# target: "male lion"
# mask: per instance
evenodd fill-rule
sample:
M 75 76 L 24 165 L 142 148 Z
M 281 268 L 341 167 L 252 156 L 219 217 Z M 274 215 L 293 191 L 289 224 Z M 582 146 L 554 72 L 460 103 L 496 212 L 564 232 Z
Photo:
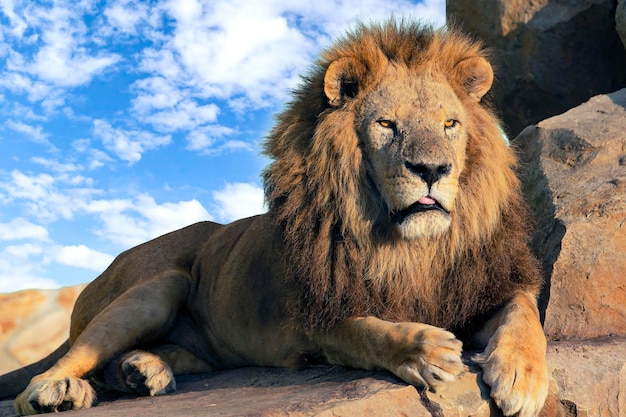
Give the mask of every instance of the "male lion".
M 224 225 L 202 222 L 168 234 L 123 253 L 80 296 L 73 311 L 69 344 L 51 356 L 60 360 L 33 379 L 14 402 L 18 413 L 29 414 L 91 407 L 95 394 L 86 377 L 97 376 L 114 389 L 155 396 L 175 389 L 174 375 L 253 365 L 287 367 L 311 359 L 358 368 L 388 370 L 410 384 L 431 388 L 452 380 L 463 370 L 460 338 L 485 349 L 473 359 L 481 365 L 493 399 L 506 415 L 536 416 L 547 394 L 546 343 L 535 302 L 541 281 L 537 263 L 526 246 L 528 225 L 515 169 L 514 153 L 504 142 L 497 120 L 481 100 L 492 84 L 493 72 L 480 46 L 451 29 L 434 30 L 419 24 L 392 20 L 380 25 L 361 25 L 323 53 L 322 57 L 300 86 L 265 143 L 265 153 L 273 159 L 263 176 L 269 213 Z M 19 374 L 44 371 L 37 365 Z

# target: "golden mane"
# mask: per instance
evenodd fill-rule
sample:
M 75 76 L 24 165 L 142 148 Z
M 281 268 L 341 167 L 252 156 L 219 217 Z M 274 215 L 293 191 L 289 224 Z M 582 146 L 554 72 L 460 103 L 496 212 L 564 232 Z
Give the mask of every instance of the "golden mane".
M 350 316 L 374 315 L 389 320 L 419 321 L 460 331 L 472 326 L 474 318 L 490 312 L 507 301 L 513 289 L 537 286 L 538 282 L 520 282 L 515 269 L 518 262 L 517 249 L 527 241 L 527 221 L 515 172 L 515 155 L 504 143 L 497 119 L 485 105 L 469 98 L 454 76 L 454 65 L 466 58 L 486 55 L 480 44 L 472 41 L 453 29 L 435 29 L 419 24 L 391 20 L 381 25 L 361 25 L 326 51 L 293 95 L 293 100 L 279 116 L 277 123 L 264 145 L 264 152 L 274 160 L 263 174 L 269 210 L 283 246 L 286 272 L 297 279 L 303 291 L 300 311 L 307 326 L 325 328 Z M 394 238 L 386 231 L 390 221 L 389 210 L 375 188 L 367 178 L 354 126 L 354 116 L 351 105 L 332 107 L 324 93 L 324 76 L 331 63 L 345 57 L 356 57 L 363 63 L 366 73 L 357 75 L 357 89 L 365 89 L 382 75 L 383 63 L 391 61 L 403 64 L 410 68 L 434 70 L 446 75 L 469 115 L 466 165 L 460 179 L 458 196 L 449 231 L 440 237 L 410 241 Z

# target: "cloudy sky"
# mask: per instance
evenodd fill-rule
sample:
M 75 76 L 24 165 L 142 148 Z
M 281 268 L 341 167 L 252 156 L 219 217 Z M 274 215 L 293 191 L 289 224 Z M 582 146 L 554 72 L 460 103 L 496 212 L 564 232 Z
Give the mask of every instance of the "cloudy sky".
M 268 161 L 259 155 L 259 144 L 272 126 L 273 118 L 318 52 L 358 20 L 368 21 L 406 15 L 444 24 L 445 0 L 404 1 L 346 0 L 295 1 L 291 0 L 54 0 L 40 1 L 0 0 L 0 293 L 29 288 L 51 288 L 87 282 L 99 275 L 119 252 L 164 233 L 201 220 L 225 222 L 264 211 L 259 174 Z

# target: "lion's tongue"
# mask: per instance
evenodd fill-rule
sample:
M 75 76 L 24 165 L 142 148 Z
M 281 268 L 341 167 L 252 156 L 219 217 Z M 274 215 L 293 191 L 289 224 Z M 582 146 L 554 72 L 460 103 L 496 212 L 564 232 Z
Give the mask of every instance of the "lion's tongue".
M 420 204 L 425 205 L 432 205 L 436 203 L 436 201 L 430 197 L 426 196 L 422 197 L 418 200 L 419 205 Z

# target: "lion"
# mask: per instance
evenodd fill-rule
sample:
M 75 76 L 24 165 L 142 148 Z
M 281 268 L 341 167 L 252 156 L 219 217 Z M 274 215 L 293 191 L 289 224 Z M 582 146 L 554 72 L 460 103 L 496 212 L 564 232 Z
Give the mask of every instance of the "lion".
M 494 80 L 486 49 L 453 28 L 437 28 L 418 22 L 391 19 L 382 23 L 360 24 L 325 50 L 295 91 L 264 143 L 263 152 L 273 160 L 262 173 L 268 213 L 222 225 L 204 221 L 160 237 L 122 253 L 81 294 L 73 310 L 69 341 L 50 357 L 3 379 L 22 390 L 13 405 L 21 415 L 91 407 L 96 394 L 87 378 L 96 378 L 115 390 L 153 396 L 176 390 L 175 376 L 247 366 L 292 367 L 310 363 L 331 364 L 369 370 L 387 370 L 408 383 L 432 391 L 463 373 L 463 343 L 482 352 L 471 358 L 481 366 L 493 400 L 505 415 L 537 416 L 548 393 L 546 345 L 536 301 L 542 282 L 537 261 L 528 248 L 529 217 L 520 191 L 514 150 L 505 144 L 498 119 L 484 98 Z

